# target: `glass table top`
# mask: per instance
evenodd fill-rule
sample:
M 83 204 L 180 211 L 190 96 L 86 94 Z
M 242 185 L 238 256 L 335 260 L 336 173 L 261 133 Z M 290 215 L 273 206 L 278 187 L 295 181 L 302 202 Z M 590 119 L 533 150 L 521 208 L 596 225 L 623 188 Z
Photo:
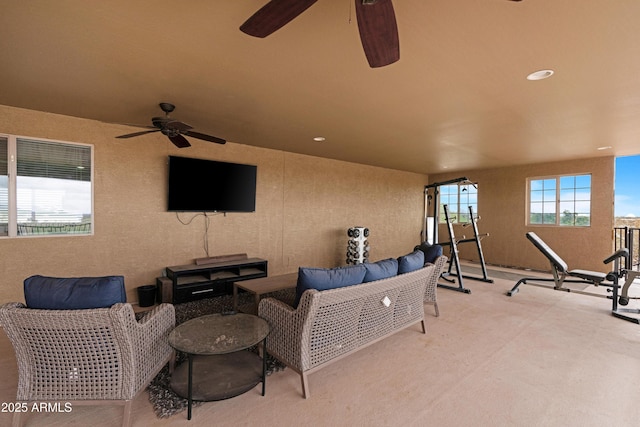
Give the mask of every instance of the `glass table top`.
M 227 315 L 217 314 L 207 315 L 195 318 L 178 325 L 169 335 L 169 344 L 176 350 L 195 355 L 210 355 L 230 353 L 245 349 L 261 342 L 269 333 L 269 325 L 265 320 L 250 314 L 237 313 Z

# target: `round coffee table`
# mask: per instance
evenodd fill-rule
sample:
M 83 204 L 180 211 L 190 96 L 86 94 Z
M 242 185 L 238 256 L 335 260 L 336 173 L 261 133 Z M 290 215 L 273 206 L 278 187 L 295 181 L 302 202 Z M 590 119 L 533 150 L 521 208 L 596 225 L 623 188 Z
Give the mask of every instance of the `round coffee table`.
M 179 395 L 188 399 L 188 419 L 191 419 L 192 405 L 193 400 L 202 401 L 212 401 L 230 398 L 246 392 L 262 381 L 262 395 L 265 396 L 266 362 L 266 338 L 269 333 L 269 326 L 266 321 L 256 316 L 242 313 L 232 314 L 213 314 L 192 319 L 177 326 L 169 335 L 169 344 L 176 350 L 185 353 L 189 362 L 176 367 L 171 379 L 171 388 Z M 262 342 L 263 359 L 255 353 L 246 349 Z

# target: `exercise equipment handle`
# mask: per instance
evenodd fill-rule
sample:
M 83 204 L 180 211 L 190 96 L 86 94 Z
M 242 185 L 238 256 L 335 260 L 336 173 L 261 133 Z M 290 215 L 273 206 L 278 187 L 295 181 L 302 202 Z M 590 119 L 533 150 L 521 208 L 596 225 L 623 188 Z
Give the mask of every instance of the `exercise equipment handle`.
M 628 249 L 626 248 L 622 248 L 617 251 L 611 255 L 603 261 L 604 264 L 608 264 L 613 261 L 619 258 L 626 257 L 628 257 L 629 253 Z

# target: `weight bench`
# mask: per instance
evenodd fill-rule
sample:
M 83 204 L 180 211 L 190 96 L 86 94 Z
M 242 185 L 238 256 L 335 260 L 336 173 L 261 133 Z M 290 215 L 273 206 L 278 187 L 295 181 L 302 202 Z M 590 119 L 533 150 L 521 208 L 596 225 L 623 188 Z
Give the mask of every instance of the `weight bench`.
M 507 296 L 513 296 L 518 292 L 520 284 L 528 284 L 545 287 L 549 287 L 544 285 L 533 283 L 528 283 L 528 281 L 542 282 L 554 282 L 553 289 L 568 292 L 578 293 L 593 296 L 602 297 L 613 300 L 612 314 L 616 317 L 636 323 L 640 323 L 640 319 L 638 319 L 623 315 L 617 305 L 618 303 L 619 278 L 626 274 L 625 270 L 620 269 L 619 265 L 620 258 L 626 258 L 630 255 L 626 248 L 619 249 L 603 261 L 605 265 L 615 261 L 614 270 L 607 274 L 588 270 L 569 270 L 567 263 L 550 248 L 541 238 L 531 231 L 526 234 L 527 239 L 532 242 L 537 249 L 541 251 L 550 262 L 552 270 L 553 278 L 527 277 L 521 278 L 511 290 L 507 292 Z M 607 286 L 612 295 L 602 295 L 568 288 L 563 285 L 566 283 L 580 283 L 598 286 Z M 577 279 L 571 279 L 572 276 Z M 621 305 L 627 305 L 622 302 Z

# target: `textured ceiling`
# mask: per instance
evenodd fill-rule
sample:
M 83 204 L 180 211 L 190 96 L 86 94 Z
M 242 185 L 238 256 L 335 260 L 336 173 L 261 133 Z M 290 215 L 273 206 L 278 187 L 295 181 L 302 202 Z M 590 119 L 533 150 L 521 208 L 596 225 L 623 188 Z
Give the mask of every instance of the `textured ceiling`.
M 517 3 L 504 0 L 394 0 L 400 38 L 400 62 L 381 68 L 369 68 L 360 43 L 352 0 L 320 0 L 295 20 L 265 39 L 249 37 L 237 28 L 267 0 L 123 1 L 88 2 L 83 0 L 33 1 L 2 0 L 0 19 L 0 104 L 116 123 L 150 124 L 150 117 L 162 115 L 157 102 L 168 101 L 178 106 L 172 116 L 202 131 L 234 142 L 423 173 L 474 169 L 600 156 L 640 154 L 640 0 L 525 0 Z M 543 81 L 527 81 L 527 73 L 548 68 L 555 70 L 555 76 Z M 129 126 L 113 126 L 114 136 L 139 130 Z M 158 133 L 139 137 L 157 139 L 159 145 L 171 143 Z M 319 144 L 311 138 L 323 135 L 327 140 Z M 192 144 L 211 144 L 193 139 Z

